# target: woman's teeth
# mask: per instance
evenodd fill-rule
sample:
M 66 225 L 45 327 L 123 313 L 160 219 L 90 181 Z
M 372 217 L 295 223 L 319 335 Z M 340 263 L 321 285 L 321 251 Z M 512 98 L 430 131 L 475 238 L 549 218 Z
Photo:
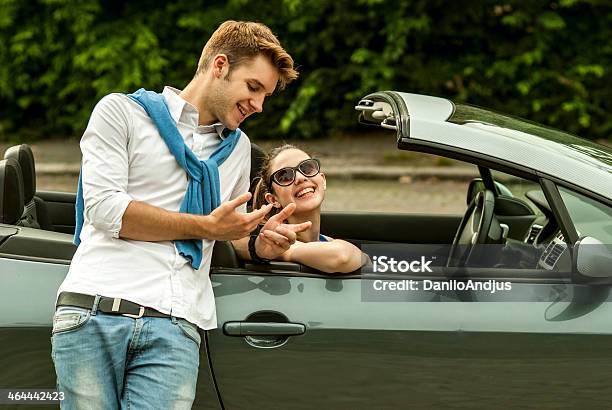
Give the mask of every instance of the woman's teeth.
M 307 188 L 306 188 L 296 193 L 296 197 L 300 198 L 310 193 L 314 193 L 314 189 L 311 187 Z

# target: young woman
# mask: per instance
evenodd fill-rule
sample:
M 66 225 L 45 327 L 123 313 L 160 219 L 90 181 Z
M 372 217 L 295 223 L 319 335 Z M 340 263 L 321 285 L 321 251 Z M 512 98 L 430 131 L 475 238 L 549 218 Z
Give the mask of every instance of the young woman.
M 320 212 L 326 189 L 325 175 L 320 171 L 320 162 L 295 146 L 283 145 L 272 150 L 267 156 L 263 163 L 259 182 L 255 191 L 254 209 L 258 209 L 263 205 L 269 203 L 273 205 L 272 215 L 291 203 L 295 203 L 295 210 L 288 219 L 288 223 L 296 224 L 308 221 L 312 223 L 310 228 L 297 234 L 297 241 L 278 260 L 300 263 L 328 273 L 346 273 L 355 271 L 368 262 L 368 256 L 364 254 L 354 245 L 346 241 L 332 238 L 320 233 Z

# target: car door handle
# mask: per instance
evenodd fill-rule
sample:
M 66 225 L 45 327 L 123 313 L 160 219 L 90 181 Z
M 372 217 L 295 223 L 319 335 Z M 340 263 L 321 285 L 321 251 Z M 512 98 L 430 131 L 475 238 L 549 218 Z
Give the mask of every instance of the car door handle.
M 293 336 L 305 334 L 305 325 L 298 323 L 261 322 L 244 322 L 238 321 L 236 322 L 226 322 L 223 327 L 224 333 L 229 336 L 236 336 L 240 337 L 249 336 Z

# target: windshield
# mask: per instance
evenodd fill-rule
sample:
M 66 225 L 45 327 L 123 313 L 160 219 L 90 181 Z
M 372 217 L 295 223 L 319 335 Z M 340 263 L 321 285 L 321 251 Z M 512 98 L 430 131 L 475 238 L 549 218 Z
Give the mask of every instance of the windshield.
M 559 191 L 577 231 L 580 236 L 591 236 L 606 244 L 612 244 L 612 209 L 608 206 L 585 196 L 567 189 L 563 187 L 559 187 Z

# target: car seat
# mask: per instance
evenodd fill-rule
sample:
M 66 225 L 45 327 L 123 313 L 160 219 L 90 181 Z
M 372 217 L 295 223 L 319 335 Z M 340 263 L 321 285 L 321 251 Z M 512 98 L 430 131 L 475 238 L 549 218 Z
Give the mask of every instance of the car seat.
M 23 225 L 48 230 L 53 230 L 53 226 L 51 222 L 45 202 L 40 198 L 36 196 L 36 176 L 34 156 L 30 147 L 25 143 L 20 145 L 11 147 L 7 149 L 4 155 L 5 160 L 11 158 L 17 161 L 21 169 L 24 200 L 24 212 L 21 219 L 24 220 Z
M 10 159 L 0 160 L 0 223 L 12 225 L 17 225 L 23 215 L 24 207 L 24 199 L 23 186 L 20 166 L 14 158 L 8 158 Z

